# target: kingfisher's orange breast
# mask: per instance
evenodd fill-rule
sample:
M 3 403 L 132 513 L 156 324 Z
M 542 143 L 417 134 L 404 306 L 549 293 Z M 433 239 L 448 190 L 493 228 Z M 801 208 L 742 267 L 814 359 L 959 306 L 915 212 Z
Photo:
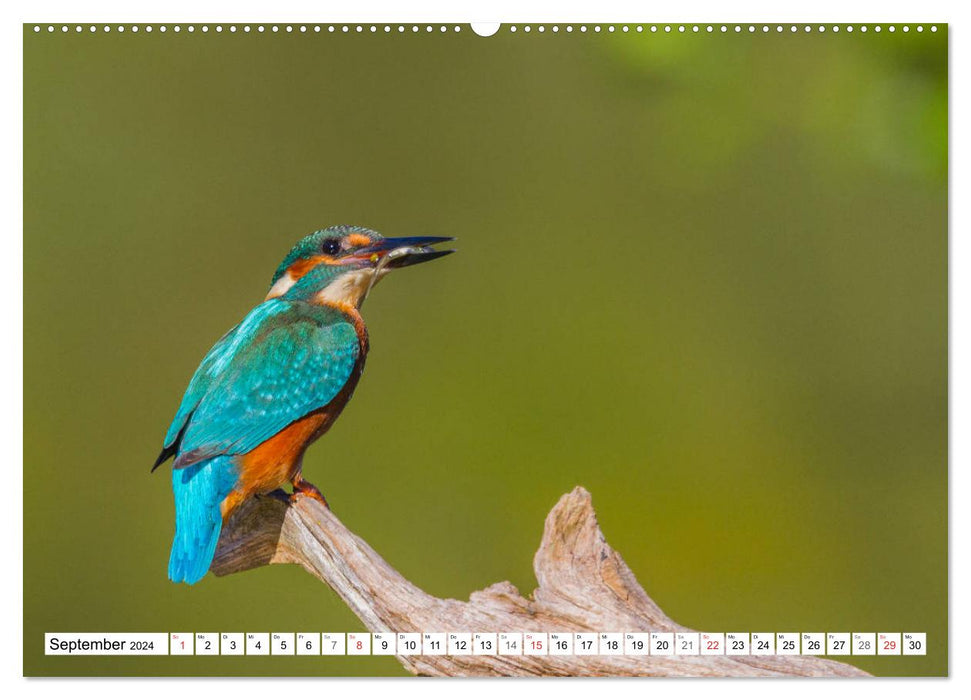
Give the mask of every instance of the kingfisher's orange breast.
M 327 407 L 297 420 L 247 454 L 239 458 L 240 473 L 237 488 L 247 496 L 258 493 L 273 491 L 289 481 L 304 451 L 328 420 Z

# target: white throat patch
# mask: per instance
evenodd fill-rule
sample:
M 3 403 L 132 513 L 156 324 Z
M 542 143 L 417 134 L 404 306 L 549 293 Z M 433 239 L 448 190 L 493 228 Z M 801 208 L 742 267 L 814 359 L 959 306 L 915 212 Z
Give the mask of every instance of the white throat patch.
M 369 268 L 362 268 L 345 272 L 331 282 L 315 296 L 315 303 L 342 306 L 351 306 L 355 308 L 359 308 L 372 284 L 372 277 L 374 285 L 380 280 L 391 270 L 387 268 L 381 269 Z

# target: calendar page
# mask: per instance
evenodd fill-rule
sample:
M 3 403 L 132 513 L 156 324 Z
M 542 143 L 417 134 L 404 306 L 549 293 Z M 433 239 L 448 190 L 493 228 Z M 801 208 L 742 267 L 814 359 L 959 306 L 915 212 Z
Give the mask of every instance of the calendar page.
M 939 23 L 415 23 L 237 22 L 29 22 L 23 26 L 24 327 L 23 672 L 25 676 L 474 676 L 883 677 L 948 676 L 948 24 Z

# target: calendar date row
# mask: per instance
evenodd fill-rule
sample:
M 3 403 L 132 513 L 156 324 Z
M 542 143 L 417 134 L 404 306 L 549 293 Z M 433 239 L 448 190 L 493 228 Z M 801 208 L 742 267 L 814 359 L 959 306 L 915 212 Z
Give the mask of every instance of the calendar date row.
M 495 655 L 619 655 L 638 656 L 735 655 L 905 656 L 926 655 L 926 633 L 746 632 L 711 633 L 710 632 L 411 632 L 339 633 L 319 632 L 179 633 L 122 634 L 118 633 L 45 634 L 45 654 L 56 655 L 326 656 Z

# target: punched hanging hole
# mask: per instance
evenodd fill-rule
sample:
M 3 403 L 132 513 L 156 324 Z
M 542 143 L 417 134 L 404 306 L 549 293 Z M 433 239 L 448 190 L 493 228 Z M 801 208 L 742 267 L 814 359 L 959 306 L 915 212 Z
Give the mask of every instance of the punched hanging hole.
M 501 25 L 497 22 L 494 23 L 490 22 L 473 22 L 471 25 L 472 31 L 477 35 L 483 37 L 488 37 L 492 36 L 498 32 Z

